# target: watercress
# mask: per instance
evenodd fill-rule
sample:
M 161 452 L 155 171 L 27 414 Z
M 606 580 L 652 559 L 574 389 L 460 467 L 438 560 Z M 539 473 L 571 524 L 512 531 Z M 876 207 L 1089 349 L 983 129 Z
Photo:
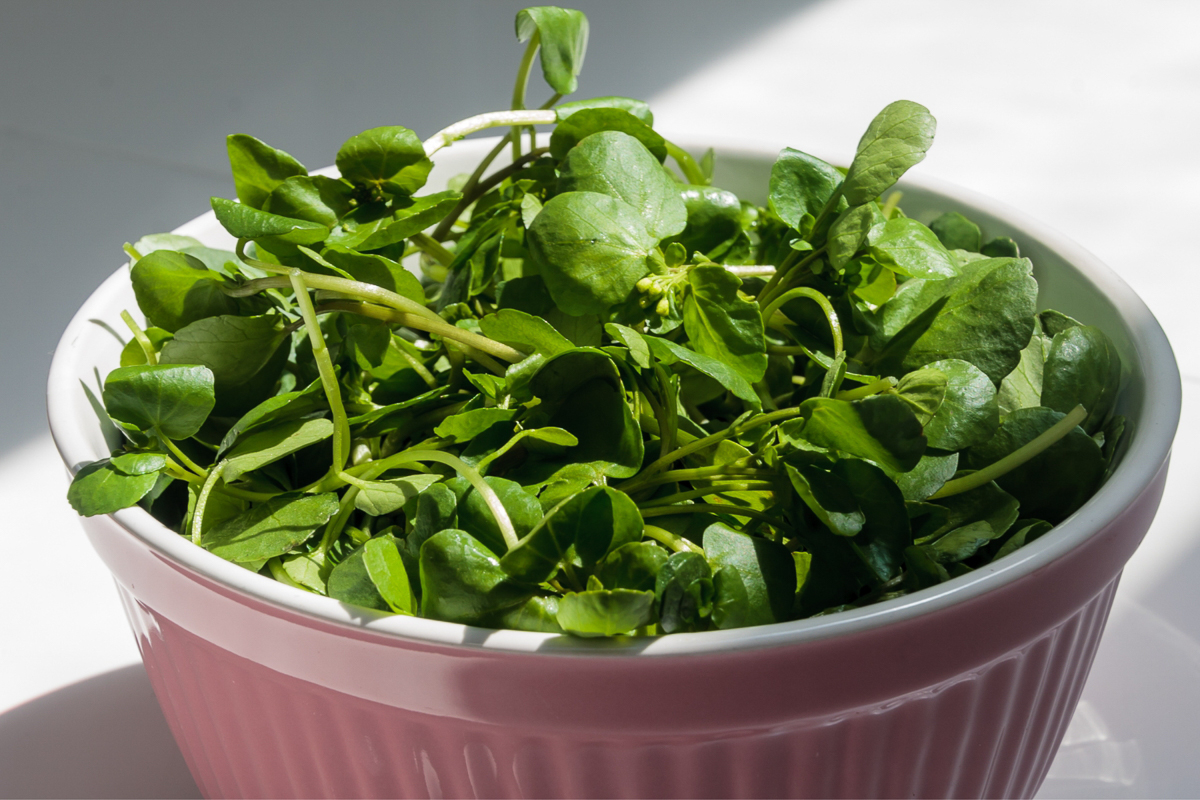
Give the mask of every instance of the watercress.
M 845 170 L 793 148 L 779 153 L 760 207 L 712 184 L 712 151 L 697 159 L 657 133 L 647 104 L 619 96 L 559 102 L 576 90 L 588 39 L 587 19 L 578 11 L 538 6 L 518 13 L 515 30 L 525 46 L 509 108 L 468 118 L 424 140 L 403 126 L 375 127 L 349 139 L 334 156 L 340 177 L 313 175 L 293 157 L 244 133 L 227 138 L 235 199 L 212 198 L 216 219 L 238 240 L 235 252 L 215 251 L 188 237 L 159 233 L 125 247 L 142 324 L 123 312 L 132 337 L 100 389 L 104 415 L 126 439 L 117 452 L 78 471 L 67 496 L 81 515 L 105 514 L 139 504 L 200 547 L 296 588 L 385 612 L 480 625 L 596 636 L 656 634 L 772 623 L 850 608 L 913 592 L 972 571 L 1043 535 L 1087 500 L 1111 467 L 1124 422 L 1113 413 L 1123 368 L 1106 333 L 1054 311 L 1037 312 L 1037 285 L 1018 245 L 951 211 L 926 223 L 904 216 L 894 184 L 932 145 L 936 120 L 920 104 L 898 100 L 872 120 Z M 470 133 L 499 125 L 509 130 L 475 170 L 438 193 L 424 188 L 437 151 Z M 529 110 L 525 90 L 538 55 L 552 98 Z M 507 148 L 512 162 L 491 168 Z

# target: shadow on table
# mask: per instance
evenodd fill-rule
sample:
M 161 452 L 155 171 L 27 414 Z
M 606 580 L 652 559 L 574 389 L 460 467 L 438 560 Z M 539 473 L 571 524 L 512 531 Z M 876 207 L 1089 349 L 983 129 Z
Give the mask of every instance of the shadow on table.
M 138 664 L 105 673 L 50 693 L 0 715 L 0 798 L 149 798 L 197 798 L 201 796 L 163 717 L 142 666 Z

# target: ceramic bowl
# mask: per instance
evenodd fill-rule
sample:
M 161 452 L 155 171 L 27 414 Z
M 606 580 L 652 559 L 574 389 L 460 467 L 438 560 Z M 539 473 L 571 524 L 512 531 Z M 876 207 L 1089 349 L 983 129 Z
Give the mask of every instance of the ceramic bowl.
M 988 235 L 1009 235 L 1033 260 L 1042 303 L 1101 327 L 1116 341 L 1128 372 L 1118 408 L 1130 421 L 1118 466 L 1100 491 L 1057 529 L 997 563 L 906 597 L 826 617 L 743 629 L 616 641 L 484 629 L 410 617 L 386 616 L 290 588 L 198 549 L 138 508 L 83 520 L 88 537 L 113 573 L 158 700 L 199 787 L 208 796 L 608 796 L 1032 796 L 1043 780 L 1087 677 L 1123 566 L 1146 532 L 1158 505 L 1180 408 L 1180 378 L 1169 344 L 1151 313 L 1124 283 L 1087 251 L 1044 227 L 977 195 L 929 181 L 903 183 L 905 212 L 926 221 L 945 210 L 957 210 L 977 221 Z M 49 417 L 54 438 L 69 470 L 109 454 L 86 391 L 117 364 L 120 343 L 98 323 L 123 331 L 118 312 L 137 309 L 124 266 L 97 289 L 72 320 L 56 350 L 49 380 Z M 716 183 L 760 203 L 775 150 L 718 147 Z M 462 142 L 439 154 L 432 186 L 472 167 L 491 142 Z M 217 247 L 232 244 L 209 213 L 177 229 Z M 708 142 L 683 142 L 697 151 Z

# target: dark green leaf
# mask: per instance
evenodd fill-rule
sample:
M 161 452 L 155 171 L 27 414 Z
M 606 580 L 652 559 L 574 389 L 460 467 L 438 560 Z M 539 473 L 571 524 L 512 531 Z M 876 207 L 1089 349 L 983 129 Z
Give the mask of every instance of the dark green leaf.
M 492 407 L 486 407 L 464 411 L 447 418 L 437 425 L 434 431 L 435 435 L 460 443 L 470 441 L 494 425 L 511 421 L 520 413 L 520 409 L 508 409 Z M 507 428 L 511 430 L 511 425 Z
M 930 447 L 951 451 L 955 451 L 990 440 L 999 426 L 999 409 L 996 388 L 986 374 L 968 362 L 954 359 L 933 362 L 927 367 L 946 375 L 947 383 L 944 399 L 931 420 L 925 423 L 925 434 Z
M 338 151 L 335 162 L 341 176 L 353 183 L 378 185 L 387 182 L 394 184 L 410 195 L 424 185 L 432 165 L 426 155 L 421 141 L 412 130 L 399 126 L 386 126 L 367 130 L 347 140 Z
M 836 168 L 821 160 L 797 150 L 784 148 L 772 166 L 769 185 L 769 202 L 771 210 L 791 228 L 798 230 L 805 214 L 816 217 L 842 182 L 842 175 Z
M 181 253 L 159 250 L 144 256 L 130 269 L 133 288 L 139 307 L 152 325 L 173 332 L 199 319 L 216 315 L 236 313 L 237 301 L 221 292 L 222 278 L 207 268 L 198 259 Z
M 915 220 L 903 217 L 897 217 L 887 221 L 878 235 L 871 243 L 871 253 L 875 260 L 894 271 L 907 276 L 932 280 L 954 277 L 959 273 L 956 262 L 931 230 Z
M 282 217 L 309 221 L 333 229 L 341 218 L 351 210 L 352 189 L 343 182 L 324 176 L 293 176 L 274 187 L 264 205 L 256 207 Z
M 877 204 L 872 203 L 857 206 L 853 206 L 842 212 L 834 221 L 828 232 L 827 243 L 827 255 L 834 269 L 841 269 L 861 249 L 867 244 L 869 238 L 874 238 L 874 231 L 884 227 L 884 218 Z
M 344 237 L 331 238 L 331 242 L 362 250 L 375 250 L 399 243 L 435 224 L 447 215 L 461 199 L 461 194 L 450 190 L 423 196 L 399 199 L 394 204 L 395 209 L 390 222 L 373 230 L 367 229 L 370 235 L 362 236 L 363 229 Z
M 809 442 L 873 461 L 894 472 L 903 472 L 914 468 L 927 446 L 921 426 L 909 405 L 895 395 L 879 395 L 851 402 L 827 398 L 811 398 L 800 404 L 801 414 L 806 421 L 801 435 Z
M 333 493 L 306 495 L 290 493 L 276 496 L 217 526 L 204 534 L 202 545 L 211 552 L 233 562 L 254 562 L 285 554 L 306 541 L 338 511 L 338 497 Z
M 327 580 L 327 588 L 328 596 L 339 601 L 362 607 L 385 611 L 391 609 L 380 593 L 368 570 L 365 557 L 367 543 L 354 550 L 332 569 Z
M 634 541 L 622 545 L 611 550 L 607 556 L 596 565 L 594 574 L 607 589 L 625 589 L 637 591 L 655 591 L 656 576 L 668 559 L 668 553 L 664 548 L 652 542 Z
M 888 104 L 873 120 L 860 141 L 842 186 L 842 193 L 851 206 L 864 204 L 876 198 L 893 185 L 910 168 L 922 160 L 933 141 L 936 125 L 934 118 L 924 106 L 907 100 L 901 100 Z
M 1044 364 L 1047 357 L 1051 339 L 1035 329 L 1027 346 L 1021 351 L 1019 363 L 1001 382 L 997 395 L 998 412 L 1002 418 L 1018 408 L 1035 407 L 1042 405 L 1041 400 L 1044 377 Z
M 569 192 L 550 199 L 527 232 L 527 242 L 534 256 L 542 266 L 542 276 L 551 295 L 562 310 L 572 315 L 601 314 L 629 296 L 638 280 L 650 271 L 649 259 L 657 241 L 647 230 L 640 214 L 632 207 L 618 199 L 594 192 Z
M 262 428 L 242 436 L 227 454 L 222 476 L 225 481 L 233 482 L 246 473 L 256 470 L 332 436 L 334 427 L 330 420 L 322 418 L 286 421 L 271 427 Z
M 126 474 L 116 468 L 112 461 L 105 459 L 84 466 L 74 477 L 68 489 L 67 497 L 72 508 L 82 516 L 93 516 L 113 513 L 118 510 L 134 506 L 154 488 L 159 474 L 155 471 L 136 474 Z
M 716 571 L 714 577 L 715 598 L 712 614 L 713 624 L 718 628 L 731 628 L 785 621 L 790 618 L 796 587 L 796 573 L 793 560 L 787 549 L 772 541 L 738 532 L 720 523 L 715 523 L 704 530 L 703 545 L 707 558 Z
M 743 225 L 743 211 L 741 201 L 734 193 L 711 186 L 688 186 L 678 189 L 686 210 L 687 226 L 674 240 L 679 242 L 690 252 L 709 253 L 741 232 Z
M 697 266 L 688 273 L 689 282 L 684 304 L 684 328 L 693 347 L 697 352 L 727 364 L 751 384 L 761 380 L 767 368 L 766 344 L 761 313 L 757 304 L 738 296 L 741 280 L 721 266 Z
M 929 228 L 946 248 L 952 250 L 957 249 L 975 252 L 980 252 L 982 242 L 980 229 L 976 224 L 958 212 L 946 212 L 935 219 L 929 224 Z M 984 255 L 994 255 L 989 252 Z
M 244 239 L 256 239 L 268 237 L 293 244 L 313 244 L 323 240 L 329 235 L 329 228 L 319 223 L 280 216 L 222 198 L 213 197 L 210 202 L 219 222 L 234 237 Z
M 285 152 L 271 147 L 259 140 L 246 134 L 233 134 L 226 138 L 228 155 L 238 198 L 242 203 L 257 209 L 265 209 L 268 196 L 289 177 L 308 175 L 305 167 Z
M 502 308 L 496 312 L 482 317 L 479 322 L 481 332 L 487 337 L 528 353 L 538 353 L 548 358 L 571 349 L 574 345 L 543 318 L 511 308 Z
M 640 213 L 648 233 L 658 241 L 682 232 L 688 222 L 688 211 L 680 194 L 678 186 L 669 176 L 661 164 L 636 138 L 619 131 L 601 131 L 586 137 L 568 152 L 561 166 L 559 192 L 593 192 L 607 195 L 623 201 Z
M 660 163 L 667 157 L 666 141 L 646 123 L 633 114 L 620 108 L 586 108 L 575 112 L 556 126 L 550 138 L 550 153 L 556 160 L 566 157 L 570 149 L 589 136 L 602 131 L 618 131 L 629 135 L 640 141 Z
M 536 32 L 539 37 L 541 66 L 545 80 L 558 94 L 569 95 L 577 89 L 577 77 L 583 65 L 589 34 L 587 17 L 580 11 L 550 6 L 524 8 L 518 13 L 516 19 L 516 35 L 520 42 L 528 41 Z
M 616 96 L 607 96 L 559 103 L 555 108 L 559 123 L 579 111 L 595 108 L 617 108 L 628 112 L 649 126 L 653 126 L 653 115 L 648 104 L 643 101 L 631 98 Z
M 166 466 L 167 460 L 166 456 L 160 453 L 125 453 L 112 456 L 110 464 L 121 474 L 129 476 L 136 476 L 159 472 Z
M 494 553 L 465 531 L 448 529 L 435 534 L 425 541 L 420 550 L 420 581 L 422 589 L 422 612 L 425 617 L 466 624 L 489 625 L 501 614 L 524 604 L 534 593 L 533 587 L 512 581 L 502 569 Z
M 655 595 L 653 591 L 637 591 L 625 589 L 605 590 L 601 589 L 576 593 L 570 592 L 562 597 L 558 605 L 557 620 L 565 631 L 582 636 L 612 636 L 624 633 L 629 633 L 654 621 L 654 607 Z
M 478 492 L 463 478 L 454 478 L 446 483 L 458 497 L 457 514 L 457 524 L 494 553 L 501 553 L 508 549 L 492 512 Z M 525 537 L 542 519 L 541 507 L 536 497 L 519 484 L 507 479 L 489 476 L 484 479 L 497 495 L 508 514 L 518 538 Z
M 948 386 L 948 376 L 940 370 L 932 368 L 923 368 L 908 373 L 902 377 L 895 388 L 896 394 L 911 407 L 919 423 L 926 427 L 942 406 L 947 394 Z
M 825 470 L 810 466 L 798 468 L 785 464 L 791 484 L 804 503 L 831 532 L 840 536 L 852 537 L 861 530 L 865 522 L 865 517 L 851 489 L 844 481 Z
M 584 566 L 591 566 L 622 545 L 640 540 L 644 525 L 638 507 L 627 494 L 608 487 L 594 487 L 575 496 L 564 505 L 546 522 L 556 541 L 572 543 Z
M 160 355 L 160 364 L 197 364 L 210 368 L 217 385 L 217 392 L 246 383 L 264 368 L 287 337 L 281 316 L 274 314 L 257 316 L 219 315 L 198 320 L 178 330 L 174 338 L 165 344 Z
M 122 367 L 112 371 L 106 379 L 103 392 L 104 405 L 110 415 L 118 421 L 131 424 L 144 431 L 156 430 L 169 439 L 185 439 L 194 435 L 207 418 L 215 403 L 213 374 L 206 366 L 147 366 Z
M 380 536 L 372 539 L 365 543 L 362 549 L 362 558 L 366 571 L 381 597 L 394 612 L 414 615 L 418 609 L 417 601 L 410 584 L 407 573 L 394 538 L 390 536 Z
M 719 359 L 698 353 L 685 346 L 677 344 L 666 338 L 657 336 L 644 337 L 655 359 L 665 366 L 682 363 L 693 368 L 716 381 L 754 409 L 761 408 L 761 401 L 750 382 L 739 372 L 735 370 Z
M 1093 326 L 1074 326 L 1057 333 L 1051 341 L 1045 364 L 1041 402 L 1046 407 L 1066 414 L 1080 403 L 1089 413 L 1081 426 L 1087 433 L 1096 433 L 1114 407 L 1121 380 L 1121 361 L 1114 344 L 1104 332 Z
M 659 625 L 663 633 L 702 630 L 707 624 L 707 619 L 712 611 L 714 594 L 712 570 L 703 556 L 694 552 L 679 552 L 671 555 L 657 574 L 655 589 L 658 606 Z

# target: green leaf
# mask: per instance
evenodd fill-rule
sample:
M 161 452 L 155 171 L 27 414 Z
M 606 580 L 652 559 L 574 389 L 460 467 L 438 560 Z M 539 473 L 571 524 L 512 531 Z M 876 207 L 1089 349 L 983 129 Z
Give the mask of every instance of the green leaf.
M 469 441 L 486 431 L 494 425 L 512 421 L 520 413 L 521 409 L 508 409 L 492 407 L 486 407 L 461 412 L 445 419 L 434 430 L 435 435 L 460 443 Z
M 918 543 L 923 544 L 934 541 L 950 532 L 977 522 L 983 522 L 989 525 L 997 537 L 1003 535 L 1019 517 L 1020 505 L 1017 499 L 999 487 L 994 481 L 972 490 L 933 501 L 945 514 L 937 520 L 932 530 L 922 530 Z
M 676 186 L 686 209 L 687 226 L 674 240 L 682 244 L 688 252 L 710 253 L 742 232 L 744 221 L 741 201 L 734 193 L 711 186 L 687 186 L 680 189 Z
M 849 486 L 842 480 L 828 471 L 812 466 L 797 468 L 787 464 L 786 469 L 791 484 L 804 503 L 830 531 L 839 536 L 850 537 L 862 530 L 866 518 Z
M 549 146 L 551 157 L 562 160 L 572 148 L 591 135 L 603 131 L 616 131 L 627 134 L 636 139 L 661 163 L 665 160 L 667 153 L 666 141 L 646 123 L 633 114 L 622 109 L 609 107 L 584 109 L 577 111 L 558 123 L 551 135 Z
M 393 203 L 394 211 L 388 223 L 375 228 L 365 226 L 345 237 L 331 237 L 331 243 L 362 250 L 375 250 L 399 243 L 409 238 L 442 220 L 461 201 L 461 194 L 453 191 L 445 191 L 423 196 L 398 199 Z
M 761 401 L 750 382 L 740 373 L 719 359 L 698 353 L 689 348 L 658 336 L 643 337 L 655 359 L 665 366 L 681 363 L 685 364 L 715 380 L 753 408 L 757 409 L 761 407 Z
M 871 570 L 877 581 L 884 582 L 898 575 L 904 559 L 904 551 L 913 541 L 903 495 L 899 488 L 883 470 L 868 462 L 855 459 L 841 459 L 833 465 L 833 472 L 847 487 L 864 514 L 865 522 L 861 529 L 851 540 L 858 555 Z
M 280 394 L 266 400 L 243 414 L 226 432 L 217 450 L 216 458 L 218 459 L 233 446 L 242 434 L 272 424 L 307 416 L 313 412 L 327 407 L 326 401 L 321 383 L 318 378 L 302 390 Z
M 465 531 L 448 529 L 435 534 L 425 541 L 420 550 L 420 581 L 422 589 L 422 615 L 428 618 L 474 625 L 488 625 L 505 611 L 521 606 L 534 594 L 534 587 L 511 581 L 502 569 L 494 553 Z
M 653 542 L 633 541 L 612 549 L 596 566 L 593 573 L 607 589 L 624 589 L 638 591 L 655 591 L 656 576 L 668 559 L 668 553 L 664 548 Z
M 580 636 L 612 636 L 624 633 L 629 633 L 654 621 L 655 594 L 651 591 L 637 591 L 625 589 L 605 590 L 601 589 L 581 592 L 569 592 L 560 599 L 558 606 L 557 620 L 565 631 Z
M 143 258 L 153 252 L 162 250 L 169 251 L 183 251 L 189 248 L 203 247 L 202 243 L 193 237 L 169 233 L 159 233 L 143 236 L 134 243 L 133 248 Z M 139 260 L 131 258 L 131 266 Z
M 352 183 L 381 185 L 386 182 L 394 184 L 407 195 L 423 187 L 433 163 L 426 157 L 421 140 L 412 130 L 397 125 L 373 128 L 353 136 L 342 145 L 336 156 L 335 163 L 341 176 Z
M 1041 406 L 1044 376 L 1044 366 L 1051 340 L 1035 328 L 1028 345 L 1021 351 L 1018 365 L 1002 379 L 997 395 L 997 401 L 1001 418 L 1005 417 L 1017 408 L 1036 407 Z
M 282 217 L 309 221 L 333 229 L 341 218 L 351 211 L 352 188 L 343 182 L 332 178 L 317 175 L 291 177 L 275 186 L 263 205 L 255 206 L 263 210 Z
M 726 363 L 752 385 L 762 379 L 767 369 L 766 343 L 761 313 L 757 304 L 738 296 L 741 280 L 721 266 L 697 266 L 689 272 L 683 312 L 684 328 L 695 351 Z
M 653 115 L 648 104 L 643 101 L 631 98 L 616 96 L 606 96 L 587 99 L 564 102 L 555 106 L 558 121 L 561 122 L 579 111 L 596 108 L 614 108 L 623 110 L 628 112 L 649 126 L 653 126 Z
M 940 370 L 932 368 L 923 368 L 904 375 L 895 388 L 896 395 L 910 405 L 920 424 L 926 427 L 944 402 L 948 387 L 948 376 Z
M 371 580 L 382 598 L 394 612 L 412 615 L 418 611 L 418 605 L 394 538 L 389 536 L 381 536 L 370 540 L 365 543 L 362 550 L 362 559 Z
M 947 380 L 944 400 L 930 420 L 925 423 L 925 434 L 930 447 L 948 451 L 956 451 L 987 441 L 995 434 L 1000 422 L 996 388 L 986 374 L 968 362 L 956 359 L 932 362 L 928 368 L 943 373 Z
M 285 217 L 260 210 L 222 198 L 212 197 L 211 204 L 219 222 L 233 237 L 250 240 L 268 237 L 293 244 L 313 244 L 324 240 L 329 234 L 329 228 L 319 223 Z
M 418 474 L 382 481 L 369 481 L 369 488 L 361 489 L 355 497 L 355 508 L 373 516 L 380 516 L 395 513 L 443 477 L 436 474 Z
M 672 554 L 658 572 L 655 587 L 660 629 L 665 633 L 702 630 L 706 627 L 708 618 L 712 611 L 714 594 L 712 570 L 704 557 L 696 552 L 680 552 Z
M 988 257 L 1010 257 L 1015 258 L 1020 256 L 1019 248 L 1016 242 L 1012 239 L 1008 237 L 996 237 L 983 245 L 980 249 L 979 252 Z
M 118 469 L 114 462 L 104 459 L 86 465 L 75 475 L 68 489 L 67 497 L 72 508 L 82 516 L 93 516 L 113 513 L 118 510 L 134 506 L 154 488 L 158 478 L 158 471 L 149 471 L 130 475 Z
M 639 332 L 626 326 L 614 323 L 609 323 L 604 326 L 605 332 L 614 340 L 625 346 L 629 351 L 630 357 L 637 366 L 642 369 L 649 369 L 651 365 L 651 355 L 647 339 Z
M 574 545 L 577 554 L 585 566 L 592 566 L 618 547 L 641 539 L 644 524 L 637 506 L 627 494 L 602 485 L 577 494 L 558 510 L 546 523 L 557 542 L 568 542 Z
M 357 606 L 384 611 L 391 609 L 380 593 L 368 570 L 365 557 L 367 543 L 355 549 L 333 568 L 327 580 L 327 592 L 331 598 Z
M 1111 339 L 1098 328 L 1090 326 L 1074 326 L 1055 334 L 1050 344 L 1045 363 L 1041 403 L 1046 407 L 1068 414 L 1076 405 L 1083 405 L 1089 414 L 1081 426 L 1087 433 L 1095 433 L 1102 425 L 1114 407 L 1121 380 L 1121 360 Z
M 924 550 L 937 562 L 944 565 L 956 563 L 971 557 L 982 547 L 999 536 L 991 525 L 984 521 L 970 523 L 951 531 L 929 545 L 924 546 Z
M 338 512 L 338 499 L 335 493 L 312 495 L 289 493 L 276 496 L 265 502 L 255 505 L 245 512 L 205 533 L 202 542 L 205 549 L 228 560 L 236 562 L 251 562 L 264 560 L 285 554 L 306 541 Z
M 658 241 L 647 231 L 639 211 L 620 200 L 597 192 L 568 192 L 554 197 L 547 203 L 527 232 L 527 243 L 534 257 L 541 266 L 541 274 L 554 301 L 565 312 L 572 315 L 603 314 L 611 307 L 627 299 L 638 281 L 650 271 L 649 259 Z
M 541 69 L 545 80 L 559 95 L 569 95 L 577 89 L 577 77 L 583 65 L 588 41 L 589 29 L 587 18 L 581 11 L 550 6 L 526 8 L 518 12 L 515 23 L 518 42 L 528 41 L 536 32 L 539 36 Z
M 241 202 L 256 209 L 265 209 L 268 196 L 282 183 L 293 176 L 307 176 L 307 169 L 286 152 L 271 147 L 259 140 L 246 134 L 232 134 L 226 138 L 227 150 L 237 195 Z
M 980 368 L 996 385 L 1019 363 L 1021 350 L 1028 344 L 1034 325 L 1037 285 L 1030 273 L 1031 265 L 1027 259 L 981 259 L 963 265 L 961 274 L 955 278 L 930 281 L 918 279 L 907 280 L 878 314 L 879 331 L 872 339 L 872 347 L 881 352 L 877 368 L 888 374 L 900 374 L 936 361 L 947 359 L 964 359 Z
M 205 366 L 192 366 L 153 365 L 145 366 L 121 367 L 109 373 L 104 385 L 103 402 L 109 414 L 116 420 L 133 425 L 144 431 L 155 430 L 170 439 L 185 439 L 194 435 L 204 423 L 215 404 L 213 373 Z
M 246 383 L 265 367 L 287 337 L 282 318 L 278 313 L 256 316 L 221 315 L 200 319 L 178 330 L 173 339 L 165 344 L 160 355 L 160 364 L 197 364 L 205 366 L 212 371 L 217 387 L 217 392 Z
M 932 144 L 937 122 L 925 107 L 906 99 L 890 103 L 874 118 L 860 141 L 842 186 L 842 194 L 851 206 L 864 204 L 876 198 L 893 185 L 907 170 L 921 161 Z
M 130 270 L 134 293 L 139 307 L 152 325 L 173 332 L 199 319 L 216 315 L 236 313 L 237 301 L 222 292 L 223 279 L 194 257 L 175 252 L 160 250 L 143 256 Z
M 490 339 L 506 344 L 527 353 L 538 353 L 548 358 L 573 348 L 573 344 L 543 318 L 510 308 L 502 308 L 496 312 L 482 317 L 479 322 L 481 332 Z
M 871 253 L 875 260 L 894 271 L 907 276 L 932 280 L 954 277 L 958 274 L 957 264 L 932 230 L 915 220 L 903 217 L 896 217 L 887 221 L 878 235 L 871 243 Z
M 225 481 L 233 482 L 246 473 L 256 470 L 332 436 L 335 425 L 327 418 L 289 420 L 272 427 L 261 428 L 241 437 L 228 453 L 222 476 Z
M 112 457 L 110 463 L 121 474 L 129 476 L 136 476 L 159 472 L 166 467 L 167 457 L 160 453 L 124 453 Z
M 806 153 L 786 147 L 779 154 L 771 169 L 769 185 L 769 208 L 791 228 L 799 230 L 802 218 L 807 214 L 816 218 L 842 181 L 842 174 L 831 165 Z
M 648 233 L 658 241 L 682 232 L 688 222 L 688 212 L 678 188 L 657 159 L 635 138 L 619 131 L 602 131 L 586 137 L 568 152 L 560 168 L 559 192 L 593 192 L 607 195 L 623 201 L 640 213 Z
M 716 568 L 714 579 L 715 596 L 712 617 L 715 627 L 723 629 L 786 621 L 790 618 L 796 587 L 796 572 L 791 554 L 783 546 L 772 541 L 738 532 L 720 523 L 714 523 L 704 530 L 703 547 L 710 564 Z
M 980 229 L 976 224 L 958 212 L 946 212 L 935 219 L 929 224 L 929 228 L 945 248 L 949 250 L 959 249 L 971 252 L 980 252 L 982 241 Z M 1016 256 L 1016 253 L 1002 254 Z M 988 252 L 984 255 L 993 255 Z
M 578 463 L 594 464 L 606 475 L 616 478 L 632 477 L 641 467 L 644 454 L 643 437 L 625 400 L 625 391 L 616 365 L 607 354 L 596 350 L 579 349 L 565 352 L 546 360 L 530 380 L 530 391 L 542 401 L 538 411 L 545 413 L 545 425 L 562 428 L 574 435 L 580 443 L 571 450 L 571 461 Z
M 493 553 L 503 553 L 507 548 L 503 536 L 492 512 L 478 492 L 462 477 L 447 480 L 447 486 L 453 490 L 458 499 L 457 508 L 457 523 L 460 528 L 468 532 Z M 541 507 L 536 497 L 516 482 L 499 477 L 489 476 L 483 479 L 493 490 L 508 514 L 518 538 L 526 536 L 542 519 Z
M 1078 426 L 1061 439 L 1027 462 L 996 479 L 996 483 L 1020 502 L 1022 515 L 1057 523 L 1075 511 L 1095 492 L 1104 473 L 1105 463 L 1100 446 Z M 1066 415 L 1047 408 L 1017 409 L 1007 416 L 992 440 L 967 450 L 968 466 L 973 469 L 980 469 L 1004 457 L 1033 439 Z
M 918 463 L 913 469 L 906 472 L 896 472 L 888 474 L 901 490 L 904 500 L 908 502 L 916 502 L 924 500 L 942 488 L 954 475 L 958 467 L 959 457 L 958 452 L 943 456 L 927 454 L 923 455 Z
M 895 395 L 879 395 L 850 402 L 828 398 L 810 398 L 800 405 L 801 415 L 806 421 L 802 431 L 803 438 L 814 444 L 870 460 L 894 472 L 904 472 L 916 466 L 926 447 L 926 441 L 920 424 L 910 406 Z
M 842 212 L 834 221 L 828 233 L 827 242 L 827 255 L 834 269 L 840 269 L 875 236 L 873 232 L 884 227 L 884 218 L 877 204 L 872 203 L 857 206 L 853 206 Z

